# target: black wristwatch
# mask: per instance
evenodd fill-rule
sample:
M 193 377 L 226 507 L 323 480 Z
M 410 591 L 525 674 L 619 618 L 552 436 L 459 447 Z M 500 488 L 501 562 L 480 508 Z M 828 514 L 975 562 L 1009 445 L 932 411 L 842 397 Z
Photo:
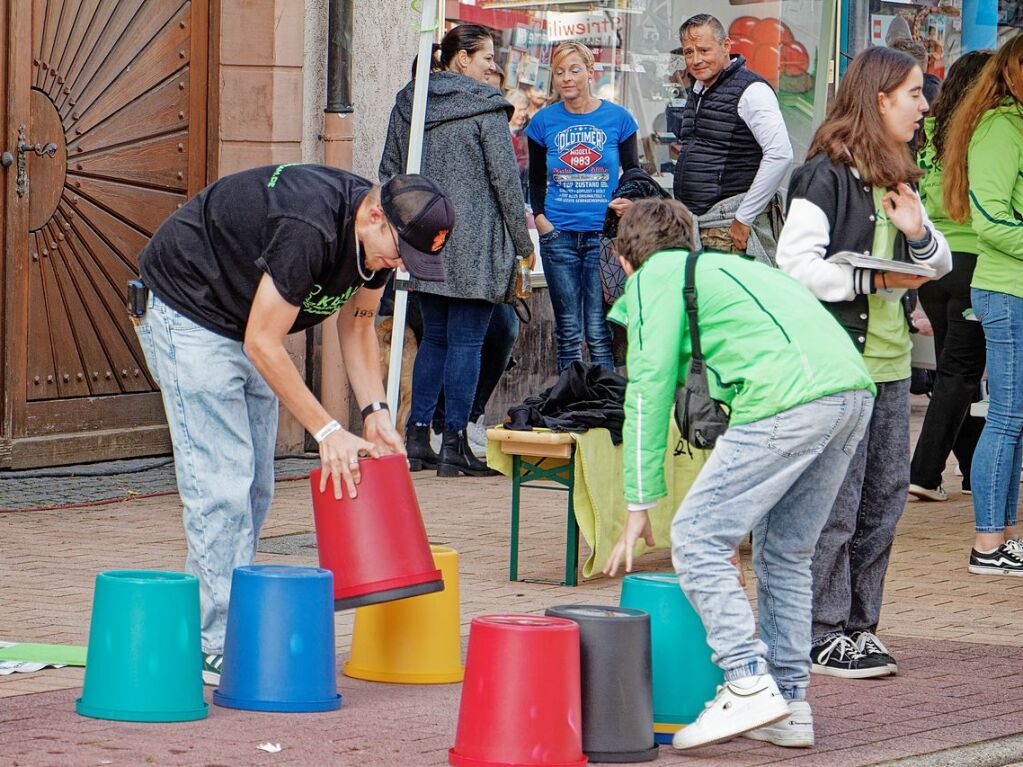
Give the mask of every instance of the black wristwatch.
M 367 417 L 371 414 L 381 410 L 389 410 L 388 402 L 378 401 L 369 404 L 361 410 L 361 415 L 364 420 Z

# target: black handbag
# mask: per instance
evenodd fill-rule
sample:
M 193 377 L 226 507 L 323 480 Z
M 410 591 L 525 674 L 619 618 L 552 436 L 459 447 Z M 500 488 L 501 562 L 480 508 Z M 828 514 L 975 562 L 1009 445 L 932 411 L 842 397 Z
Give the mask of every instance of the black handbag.
M 703 359 L 697 317 L 697 293 L 695 283 L 695 270 L 700 251 L 688 253 L 685 268 L 685 280 L 684 295 L 692 345 L 692 356 L 684 385 L 676 389 L 675 416 L 682 440 L 699 449 L 712 449 L 717 440 L 728 428 L 729 416 L 721 404 L 710 396 L 705 363 Z

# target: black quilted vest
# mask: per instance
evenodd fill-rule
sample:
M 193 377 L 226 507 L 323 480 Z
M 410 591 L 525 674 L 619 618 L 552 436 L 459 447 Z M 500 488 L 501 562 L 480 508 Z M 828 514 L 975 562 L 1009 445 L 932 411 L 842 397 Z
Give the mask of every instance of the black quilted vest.
M 680 132 L 681 151 L 675 167 L 674 196 L 697 215 L 703 214 L 719 201 L 748 191 L 760 166 L 763 151 L 754 136 L 738 113 L 739 100 L 746 89 L 755 82 L 767 82 L 747 68 L 743 56 L 734 56 L 731 63 L 710 88 L 697 95 L 691 91 L 683 112 Z

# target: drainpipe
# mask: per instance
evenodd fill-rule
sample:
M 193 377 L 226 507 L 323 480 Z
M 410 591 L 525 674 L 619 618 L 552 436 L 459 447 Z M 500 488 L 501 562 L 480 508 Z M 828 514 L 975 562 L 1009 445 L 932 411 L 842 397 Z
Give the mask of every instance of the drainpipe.
M 351 171 L 353 162 L 354 110 L 352 103 L 352 60 L 354 0 L 328 0 L 328 23 L 326 104 L 323 135 L 325 164 Z M 336 322 L 332 320 L 321 324 L 322 330 L 320 364 L 320 394 L 323 405 L 346 429 L 351 423 L 351 392 L 341 354 Z

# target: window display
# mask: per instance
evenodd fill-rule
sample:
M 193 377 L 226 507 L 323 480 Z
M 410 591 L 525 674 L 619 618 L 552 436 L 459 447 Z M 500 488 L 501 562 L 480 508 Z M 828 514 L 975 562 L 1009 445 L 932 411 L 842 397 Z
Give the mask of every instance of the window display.
M 711 13 L 721 21 L 733 43 L 731 51 L 745 57 L 748 68 L 768 81 L 778 94 L 797 160 L 801 162 L 814 129 L 824 114 L 833 19 L 824 0 L 717 0 L 711 7 L 693 0 L 617 0 L 528 2 L 521 0 L 476 0 L 472 2 L 446 1 L 447 26 L 473 22 L 494 29 L 498 63 L 504 68 L 506 91 L 523 91 L 533 102 L 552 97 L 550 58 L 553 48 L 563 41 L 579 41 L 591 49 L 596 61 L 593 94 L 619 104 L 631 112 L 639 124 L 640 165 L 670 189 L 677 144 L 668 113 L 684 106 L 686 78 L 678 31 L 682 21 L 697 13 Z

